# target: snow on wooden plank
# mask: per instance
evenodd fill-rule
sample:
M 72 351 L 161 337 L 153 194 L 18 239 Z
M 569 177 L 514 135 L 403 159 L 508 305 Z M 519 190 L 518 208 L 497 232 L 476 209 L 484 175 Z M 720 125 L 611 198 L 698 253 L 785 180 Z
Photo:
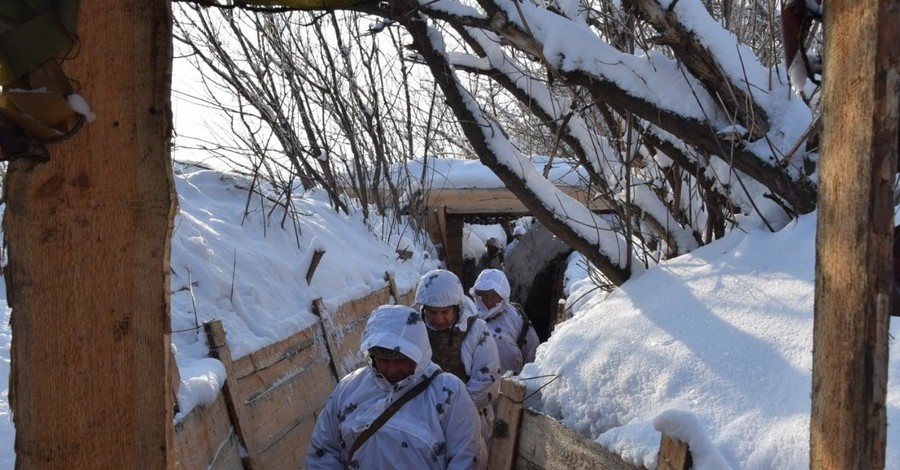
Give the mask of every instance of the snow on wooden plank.
M 575 468 L 588 468 L 598 470 L 634 470 L 635 466 L 626 462 L 600 445 L 581 436 L 551 417 L 526 409 L 523 413 L 522 423 L 519 436 L 517 468 L 538 468 L 548 470 L 569 470 Z

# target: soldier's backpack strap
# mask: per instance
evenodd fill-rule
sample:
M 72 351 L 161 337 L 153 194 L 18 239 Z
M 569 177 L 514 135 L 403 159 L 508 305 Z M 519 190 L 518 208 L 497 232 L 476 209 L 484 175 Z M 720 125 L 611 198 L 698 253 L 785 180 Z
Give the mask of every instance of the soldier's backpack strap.
M 521 304 L 514 302 L 509 302 L 509 305 L 513 306 L 516 311 L 520 316 L 523 320 L 523 325 L 521 329 L 517 338 L 517 344 L 520 349 L 522 348 L 526 340 L 529 328 L 532 326 L 530 320 L 524 312 L 524 308 Z

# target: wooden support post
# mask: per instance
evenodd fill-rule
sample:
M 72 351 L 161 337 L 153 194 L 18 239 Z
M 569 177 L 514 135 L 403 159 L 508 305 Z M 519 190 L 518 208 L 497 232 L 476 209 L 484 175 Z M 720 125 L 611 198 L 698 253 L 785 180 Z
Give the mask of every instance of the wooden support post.
M 313 299 L 313 313 L 320 318 L 320 328 L 325 341 L 326 351 L 328 354 L 330 367 L 335 378 L 339 382 L 343 375 L 336 359 L 334 355 L 339 349 L 333 331 L 334 329 L 332 320 L 325 315 L 325 309 L 324 304 L 321 298 Z
M 441 246 L 439 248 L 439 255 L 442 255 L 445 260 L 447 256 L 448 242 L 446 223 L 446 206 L 441 206 L 433 209 Z
M 9 254 L 5 280 L 11 316 L 9 403 L 15 422 L 15 466 L 24 469 L 172 468 L 173 423 L 170 367 L 170 247 L 176 200 L 170 154 L 171 121 L 172 7 L 170 0 L 140 0 L 24 3 L 3 0 L 4 13 L 39 11 L 59 21 L 58 13 L 70 7 L 77 8 L 77 44 L 59 63 L 97 117 L 48 147 L 48 161 L 27 157 L 9 161 L 3 183 L 3 239 Z M 32 51 L 46 50 L 54 40 L 39 38 Z M 5 33 L 15 34 L 7 16 L 2 27 Z
M 210 356 L 221 361 L 226 371 L 227 376 L 223 390 L 230 418 L 237 435 L 247 452 L 247 456 L 242 459 L 245 468 L 249 470 L 259 467 L 257 463 L 259 449 L 249 431 L 249 423 L 246 416 L 246 412 L 237 377 L 235 375 L 230 350 L 227 344 L 223 326 L 221 320 L 216 320 L 204 324 L 210 348 Z
M 557 310 L 555 320 L 552 328 L 554 331 L 556 326 L 566 320 L 566 302 L 564 298 L 560 298 L 557 303 Z
M 689 448 L 687 444 L 663 434 L 661 438 L 660 447 L 658 456 L 657 467 L 658 470 L 689 470 L 693 465 L 692 459 Z
M 522 414 L 523 406 L 522 402 L 525 396 L 525 387 L 521 384 L 508 379 L 502 379 L 500 393 L 498 400 L 492 436 L 490 453 L 487 468 L 494 470 L 513 470 L 516 460 L 518 437 Z
M 888 320 L 892 287 L 893 187 L 897 164 L 900 91 L 900 32 L 896 24 L 900 11 L 900 0 L 876 0 L 869 2 L 835 0 L 827 2 L 825 18 L 825 52 L 822 106 L 823 112 L 822 152 L 819 161 L 819 199 L 817 216 L 815 317 L 813 337 L 812 406 L 810 421 L 810 469 L 865 469 L 884 468 L 887 431 L 886 406 L 888 363 Z
M 319 263 L 326 252 L 324 250 L 320 250 L 316 249 L 313 254 L 305 278 L 308 285 L 310 284 Z
M 446 256 L 445 260 L 449 270 L 453 272 L 463 280 L 463 266 L 464 262 L 462 245 L 463 241 L 463 233 L 464 219 L 460 216 L 448 216 L 446 219 L 446 235 L 447 245 L 445 248 Z
M 389 290 L 391 295 L 394 299 L 394 304 L 400 303 L 400 295 L 396 283 L 394 276 L 391 272 L 385 272 L 385 279 L 389 285 Z

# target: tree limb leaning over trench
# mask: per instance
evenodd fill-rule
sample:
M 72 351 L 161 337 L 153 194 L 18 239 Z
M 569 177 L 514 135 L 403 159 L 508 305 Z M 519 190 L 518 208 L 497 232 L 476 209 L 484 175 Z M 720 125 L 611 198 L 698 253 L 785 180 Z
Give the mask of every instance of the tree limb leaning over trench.
M 713 124 L 709 121 L 685 116 L 671 110 L 663 108 L 660 104 L 632 94 L 613 80 L 585 69 L 557 70 L 555 74 L 571 84 L 583 87 L 594 96 L 597 101 L 608 103 L 617 109 L 626 110 L 676 136 L 687 144 L 705 152 L 719 156 L 737 169 L 760 182 L 777 197 L 787 202 L 793 209 L 802 214 L 808 213 L 815 209 L 817 190 L 813 183 L 804 179 L 796 180 L 778 166 L 764 161 L 757 155 L 741 146 L 737 146 L 716 136 Z M 491 21 L 491 30 L 506 39 L 510 45 L 522 51 L 532 53 L 544 50 L 544 45 L 506 18 L 503 12 L 498 11 Z M 429 11 L 429 15 L 447 16 L 441 13 Z M 578 24 L 573 23 L 572 28 L 579 28 Z M 610 63 L 607 67 L 616 67 Z M 482 0 L 483 4 L 490 0 Z
M 448 61 L 442 46 L 435 44 L 436 31 L 429 29 L 424 18 L 418 15 L 407 16 L 395 15 L 413 38 L 413 46 L 425 61 L 442 90 L 449 105 L 456 115 L 465 134 L 484 164 L 489 167 L 538 219 L 562 240 L 580 252 L 606 276 L 614 285 L 620 285 L 630 277 L 630 272 L 620 266 L 625 264 L 622 259 L 614 259 L 605 252 L 611 247 L 601 247 L 599 243 L 592 243 L 569 224 L 576 223 L 584 224 L 588 221 L 564 221 L 565 215 L 554 213 L 525 182 L 522 178 L 500 162 L 495 150 L 488 141 L 488 121 L 465 88 L 460 84 L 452 67 Z M 416 9 L 418 5 L 411 2 L 394 2 L 394 8 Z M 560 199 L 572 199 L 564 193 L 554 188 Z M 506 136 L 494 135 L 494 139 L 506 140 Z M 603 219 L 594 219 L 601 224 Z M 615 247 L 617 253 L 622 247 Z M 490 129 L 497 130 L 493 125 Z

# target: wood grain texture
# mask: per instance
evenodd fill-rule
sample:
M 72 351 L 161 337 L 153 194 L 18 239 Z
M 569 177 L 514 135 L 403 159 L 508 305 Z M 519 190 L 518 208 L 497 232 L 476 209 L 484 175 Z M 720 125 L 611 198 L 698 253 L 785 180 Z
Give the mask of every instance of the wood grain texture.
M 823 86 L 823 126 L 819 192 L 816 273 L 816 297 L 813 354 L 812 407 L 810 429 L 810 469 L 879 468 L 885 467 L 888 328 L 892 274 L 893 214 L 893 182 L 897 160 L 900 35 L 896 26 L 900 18 L 900 0 L 877 0 L 869 3 L 838 0 L 827 3 L 825 19 L 825 64 Z
M 65 469 L 128 468 L 171 468 L 173 406 L 170 379 L 169 254 L 176 199 L 169 150 L 171 131 L 170 94 L 172 39 L 169 0 L 124 0 L 113 2 L 80 2 L 78 21 L 79 45 L 62 66 L 96 115 L 96 121 L 85 124 L 71 139 L 49 146 L 50 161 L 20 160 L 10 163 L 4 189 L 7 206 L 3 222 L 9 254 L 7 285 L 13 335 L 10 392 L 16 430 L 15 448 L 18 468 Z

